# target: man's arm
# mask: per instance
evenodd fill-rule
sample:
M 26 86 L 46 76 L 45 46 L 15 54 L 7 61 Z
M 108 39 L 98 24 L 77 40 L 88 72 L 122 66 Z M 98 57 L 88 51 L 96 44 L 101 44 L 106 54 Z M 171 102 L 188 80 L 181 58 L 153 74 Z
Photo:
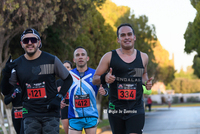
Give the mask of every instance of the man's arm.
M 60 95 L 61 93 L 64 97 L 71 86 L 73 82 L 73 80 L 71 74 L 69 74 L 67 78 L 64 80 L 63 81 L 63 85 L 62 85 L 60 90 L 59 93 Z
M 55 71 L 56 75 L 62 79 L 63 80 L 63 84 L 61 86 L 61 90 L 60 88 L 59 94 L 62 94 L 64 97 L 65 95 L 71 86 L 73 82 L 73 80 L 71 74 L 69 72 L 59 59 L 56 57 L 55 60 Z
M 9 93 L 14 91 L 14 86 L 16 85 L 17 81 L 16 71 L 15 70 L 10 74 L 5 73 L 3 69 L 3 75 L 1 83 L 1 87 L 3 95 L 8 95 Z
M 95 85 L 100 85 L 101 83 L 101 78 L 100 80 L 101 75 L 102 75 L 108 71 L 109 69 L 111 57 L 112 52 L 109 52 L 105 54 L 101 59 L 97 68 L 93 77 L 93 79 L 92 83 Z
M 56 96 L 52 100 L 49 104 L 48 106 L 47 104 L 47 109 L 56 109 L 60 108 L 60 103 L 63 98 L 71 86 L 71 85 L 73 81 L 72 77 L 69 72 L 64 66 L 60 60 L 56 57 L 55 60 L 55 64 L 54 62 L 55 68 L 55 74 L 63 80 L 63 83 L 60 90 Z
M 142 82 L 145 86 L 148 79 L 147 67 L 148 63 L 148 55 L 145 53 L 141 52 L 141 56 L 144 68 L 144 70 L 142 78 Z
M 142 53 L 141 51 L 142 62 L 143 60 L 144 72 L 142 78 L 142 83 L 145 85 L 147 90 L 151 90 L 153 77 L 152 76 L 149 80 L 147 71 L 148 59 L 148 55 L 146 53 Z
M 3 95 L 8 95 L 11 91 L 12 89 L 13 91 L 14 86 L 9 83 L 9 79 L 10 77 L 6 75 L 3 75 L 1 83 L 1 90 L 3 91 L 1 91 Z
M 4 98 L 4 102 L 7 106 L 11 101 L 12 103 L 13 98 L 14 99 L 11 94 L 9 94 L 5 96 Z

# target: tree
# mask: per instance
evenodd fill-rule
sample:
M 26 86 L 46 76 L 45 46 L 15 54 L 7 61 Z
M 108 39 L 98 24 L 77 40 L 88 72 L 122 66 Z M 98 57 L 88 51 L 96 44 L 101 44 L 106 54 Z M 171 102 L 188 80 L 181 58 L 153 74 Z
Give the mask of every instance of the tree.
M 190 0 L 192 5 L 197 11 L 196 16 L 193 22 L 189 22 L 186 30 L 184 36 L 185 42 L 185 46 L 184 51 L 189 54 L 189 53 L 196 52 L 197 52 L 197 55 L 194 57 L 193 62 L 193 66 L 192 66 L 194 70 L 194 74 L 195 74 L 200 78 L 199 68 L 196 68 L 199 66 L 200 62 L 200 60 L 197 58 L 200 57 L 200 37 L 199 39 L 200 33 L 200 1 L 198 0 Z
M 197 79 L 199 78 L 195 75 L 194 74 L 194 68 L 193 70 L 192 66 L 188 66 L 186 71 L 182 70 L 184 69 L 182 67 L 180 71 L 175 73 L 175 78 L 180 78 L 193 79 Z
M 124 14 L 130 10 L 130 8 L 126 6 L 118 6 L 110 0 L 106 0 L 106 1 L 101 7 L 97 7 L 97 10 L 101 13 L 105 20 L 105 23 L 110 24 L 114 31 L 117 31 L 117 26 L 116 28 L 115 24 L 120 17 L 124 16 Z
M 194 70 L 194 74 L 199 77 L 197 78 L 200 78 L 200 68 L 199 70 L 200 66 L 200 57 L 196 55 L 195 56 L 193 60 L 193 64 L 192 67 Z
M 43 32 L 47 27 L 52 25 L 56 22 L 62 23 L 63 21 L 67 25 L 70 30 L 77 31 L 80 27 L 78 25 L 81 20 L 82 15 L 83 15 L 92 4 L 92 3 L 96 3 L 96 5 L 98 5 L 104 2 L 104 0 L 44 0 L 36 0 L 38 1 L 32 0 L 3 0 L 0 4 L 0 72 L 4 66 L 9 53 L 9 44 L 11 40 L 11 39 L 21 32 L 26 28 L 31 27 L 35 28 L 40 31 L 38 32 Z
M 200 91 L 200 86 L 199 84 L 200 80 L 198 79 L 191 79 L 181 78 L 178 78 L 174 79 L 171 83 L 172 88 L 174 89 L 176 93 L 199 93 Z
M 169 52 L 162 47 L 158 39 L 155 43 L 155 47 L 153 49 L 155 57 L 155 61 L 158 65 L 156 69 L 156 76 L 155 76 L 158 81 L 160 81 L 164 82 L 165 85 L 168 85 L 175 77 L 174 78 L 175 70 L 174 68 L 173 57 L 170 61 L 169 58 Z
M 81 45 L 87 48 L 89 56 L 90 56 L 90 60 L 88 64 L 91 67 L 96 68 L 102 56 L 107 52 L 113 49 L 117 48 L 118 44 L 117 45 L 116 37 L 115 33 L 112 28 L 109 24 L 105 24 L 105 21 L 101 14 L 94 8 L 91 8 L 90 13 L 91 14 L 87 16 L 87 20 L 86 20 L 82 23 L 82 27 L 80 30 L 80 36 L 72 43 L 70 43 L 74 45 L 74 48 Z

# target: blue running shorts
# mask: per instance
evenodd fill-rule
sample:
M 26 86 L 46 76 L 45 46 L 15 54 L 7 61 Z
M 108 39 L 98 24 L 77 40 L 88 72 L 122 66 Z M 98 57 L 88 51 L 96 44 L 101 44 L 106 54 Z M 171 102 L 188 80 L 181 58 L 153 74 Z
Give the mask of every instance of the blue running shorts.
M 86 118 L 81 118 L 69 119 L 69 129 L 80 131 L 84 130 L 83 129 L 83 128 L 87 129 L 88 128 L 96 127 L 98 123 L 98 118 L 92 117 L 84 117 Z

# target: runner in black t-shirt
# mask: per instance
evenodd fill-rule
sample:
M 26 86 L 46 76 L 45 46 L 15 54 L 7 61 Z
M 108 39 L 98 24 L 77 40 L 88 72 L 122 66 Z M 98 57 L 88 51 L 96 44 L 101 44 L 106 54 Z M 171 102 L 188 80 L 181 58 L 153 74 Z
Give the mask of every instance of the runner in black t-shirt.
M 23 119 L 22 114 L 22 108 L 21 93 L 21 89 L 17 84 L 15 88 L 14 87 L 14 92 L 12 92 L 4 97 L 4 103 L 7 105 L 11 103 L 12 103 L 12 113 L 11 111 L 12 116 L 12 120 L 14 128 L 17 134 L 23 134 L 23 126 L 22 117 Z
M 147 90 L 150 90 L 152 86 L 152 78 L 148 79 L 147 70 L 148 59 L 148 55 L 134 48 L 134 44 L 136 37 L 133 29 L 130 24 L 121 24 L 117 30 L 118 41 L 120 44 L 120 48 L 107 53 L 103 56 L 97 68 L 93 78 L 93 84 L 98 85 L 108 83 L 110 88 L 109 95 L 109 104 L 108 115 L 110 124 L 113 134 L 123 134 L 128 133 L 130 134 L 135 133 L 139 134 L 143 132 L 142 131 L 144 124 L 145 117 L 144 116 L 144 108 L 142 96 L 143 94 L 142 84 L 145 84 Z
M 68 114 L 69 98 L 69 92 L 66 93 L 68 94 L 66 94 L 61 102 L 61 119 L 63 126 L 64 129 L 66 134 L 68 134 L 69 123 L 68 118 Z M 63 64 L 68 70 L 68 71 L 72 70 L 72 63 L 70 61 L 66 60 L 63 62 Z M 56 81 L 57 88 L 58 90 L 59 91 L 63 83 L 63 80 L 59 79 Z
M 10 61 L 11 57 L 8 60 L 5 67 L 2 72 L 3 76 L 1 84 L 2 88 L 2 94 L 7 95 L 10 91 L 7 90 L 12 88 L 18 82 L 20 87 L 22 88 L 23 114 L 24 133 L 27 134 L 33 133 L 36 134 L 59 134 L 60 102 L 70 87 L 73 81 L 71 76 L 68 70 L 64 67 L 62 63 L 57 57 L 46 52 L 40 50 L 41 46 L 42 46 L 40 36 L 38 32 L 34 29 L 30 28 L 24 31 L 21 36 L 21 45 L 25 52 L 25 54 L 21 56 L 12 62 Z M 56 84 L 56 76 L 60 77 L 64 81 L 62 86 L 59 92 L 57 91 Z

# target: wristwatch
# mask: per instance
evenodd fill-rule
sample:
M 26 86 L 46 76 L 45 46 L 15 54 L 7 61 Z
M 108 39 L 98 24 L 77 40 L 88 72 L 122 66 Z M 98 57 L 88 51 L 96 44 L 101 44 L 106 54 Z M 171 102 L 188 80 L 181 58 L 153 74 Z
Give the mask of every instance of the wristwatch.
M 56 96 L 62 100 L 63 99 L 63 95 L 61 94 L 57 94 Z

